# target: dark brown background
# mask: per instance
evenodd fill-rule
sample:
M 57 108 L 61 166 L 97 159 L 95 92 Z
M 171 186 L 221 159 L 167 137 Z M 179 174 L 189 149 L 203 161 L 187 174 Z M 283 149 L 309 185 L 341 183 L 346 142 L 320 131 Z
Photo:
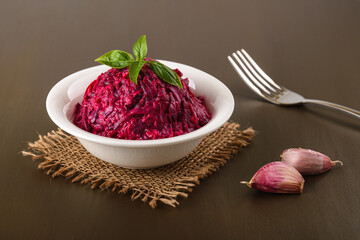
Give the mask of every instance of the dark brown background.
M 245 48 L 272 78 L 289 88 L 309 97 L 336 102 L 360 110 L 360 1 L 328 0 L 302 1 L 275 0 L 251 1 L 189 1 L 118 1 L 79 0 L 47 1 L 43 0 L 21 1 L 1 0 L 0 5 L 0 101 L 1 105 L 0 132 L 0 239 L 233 239 L 360 239 L 360 121 L 334 111 L 313 106 L 284 108 L 266 103 L 253 94 L 238 77 L 226 59 L 227 55 L 239 48 Z M 37 170 L 34 162 L 18 153 L 26 146 L 26 142 L 36 140 L 38 133 L 43 134 L 56 128 L 47 115 L 45 107 L 46 96 L 52 86 L 64 77 L 78 70 L 96 65 L 93 59 L 112 49 L 131 50 L 132 43 L 143 34 L 147 35 L 150 56 L 184 63 L 208 72 L 223 81 L 235 95 L 236 105 L 232 120 L 241 123 L 243 127 L 252 126 L 259 132 L 254 143 L 237 155 L 220 170 L 203 181 L 177 209 L 161 205 L 156 211 L 140 201 L 133 202 L 127 196 L 93 190 L 86 186 L 71 183 L 62 177 L 51 179 L 41 171 Z M 312 148 L 344 162 L 344 166 L 318 176 L 306 177 L 304 193 L 300 195 L 279 195 L 257 192 L 239 184 L 240 180 L 249 179 L 258 168 L 271 161 L 278 160 L 282 150 L 291 147 Z

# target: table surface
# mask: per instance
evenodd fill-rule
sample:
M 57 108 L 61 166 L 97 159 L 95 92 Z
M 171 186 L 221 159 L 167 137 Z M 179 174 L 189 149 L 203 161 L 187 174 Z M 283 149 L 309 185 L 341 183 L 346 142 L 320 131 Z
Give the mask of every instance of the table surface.
M 260 1 L 164 1 L 101 1 L 91 0 L 84 1 L 6 0 L 0 2 L 0 101 L 3 109 L 0 120 L 0 239 L 9 239 L 208 239 L 360 239 L 360 121 L 345 114 L 315 106 L 279 107 L 261 100 L 241 81 L 227 60 L 226 56 L 243 47 L 273 79 L 307 97 L 331 101 L 360 110 L 360 1 L 325 0 L 309 1 L 264 0 Z M 46 113 L 45 100 L 50 88 L 64 77 L 78 70 L 96 65 L 93 59 L 112 49 L 131 50 L 132 43 L 144 33 L 147 37 L 150 57 L 184 63 L 200 69 L 216 77 L 229 87 L 234 95 L 236 107 L 231 119 L 244 127 L 253 126 L 258 132 L 253 143 L 228 162 L 222 169 L 203 180 L 177 208 L 162 205 L 154 210 L 140 201 L 131 201 L 129 197 L 105 191 L 94 190 L 61 177 L 53 179 L 43 173 L 30 158 L 20 154 L 28 142 L 36 140 L 38 136 L 56 128 Z M 316 176 L 307 176 L 303 194 L 295 195 L 281 195 L 261 193 L 239 184 L 239 180 L 248 180 L 262 165 L 279 159 L 280 152 L 291 147 L 311 148 L 343 161 L 344 166 Z

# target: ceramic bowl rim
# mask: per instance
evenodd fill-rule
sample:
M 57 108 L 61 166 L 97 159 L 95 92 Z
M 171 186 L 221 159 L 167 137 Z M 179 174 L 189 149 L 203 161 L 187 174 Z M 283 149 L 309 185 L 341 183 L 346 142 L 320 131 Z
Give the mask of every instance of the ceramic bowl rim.
M 130 140 L 118 139 L 100 136 L 86 131 L 73 124 L 65 115 L 63 109 L 58 109 L 56 101 L 59 101 L 59 97 L 67 94 L 68 87 L 81 75 L 99 70 L 104 69 L 104 65 L 102 65 L 91 67 L 81 70 L 69 75 L 58 82 L 50 91 L 46 100 L 46 108 L 49 116 L 56 125 L 66 132 L 76 137 L 96 143 L 114 146 L 125 147 L 131 147 L 135 148 L 140 147 L 154 147 L 177 144 L 193 140 L 203 137 L 213 132 L 225 124 L 231 116 L 234 110 L 234 99 L 230 90 L 219 80 L 209 74 L 198 69 L 187 65 L 165 60 L 158 60 L 163 63 L 170 65 L 175 65 L 182 71 L 182 69 L 190 69 L 204 75 L 204 77 L 209 78 L 207 80 L 215 82 L 216 86 L 218 87 L 218 91 L 225 95 L 230 104 L 226 105 L 222 115 L 214 115 L 210 122 L 195 131 L 178 136 L 168 138 L 151 140 Z M 63 114 L 59 114 L 60 110 Z M 72 101 L 70 98 L 68 102 Z M 63 106 L 65 104 L 59 104 Z

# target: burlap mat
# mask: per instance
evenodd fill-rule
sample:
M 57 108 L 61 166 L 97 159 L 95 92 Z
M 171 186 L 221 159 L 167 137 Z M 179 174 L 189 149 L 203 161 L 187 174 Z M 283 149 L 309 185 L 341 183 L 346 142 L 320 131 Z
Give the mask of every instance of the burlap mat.
M 178 196 L 187 197 L 195 185 L 199 184 L 199 179 L 203 179 L 223 166 L 229 159 L 243 147 L 248 145 L 254 136 L 254 131 L 251 127 L 243 131 L 239 131 L 239 125 L 235 123 L 226 123 L 224 126 L 205 138 L 194 151 L 184 158 L 174 163 L 159 168 L 140 170 L 122 168 L 98 159 L 85 150 L 76 138 L 65 133 L 60 129 L 51 132 L 44 136 L 39 136 L 39 140 L 33 143 L 28 143 L 28 151 L 22 151 L 24 156 L 32 156 L 33 159 L 39 159 L 38 168 L 45 170 L 45 173 L 54 177 L 59 176 L 63 176 L 72 180 L 72 182 L 79 182 L 83 184 L 90 184 L 91 188 L 109 189 L 121 193 L 131 193 L 131 199 L 140 199 L 144 202 L 148 202 L 152 208 L 156 208 L 158 200 L 173 207 L 179 205 Z

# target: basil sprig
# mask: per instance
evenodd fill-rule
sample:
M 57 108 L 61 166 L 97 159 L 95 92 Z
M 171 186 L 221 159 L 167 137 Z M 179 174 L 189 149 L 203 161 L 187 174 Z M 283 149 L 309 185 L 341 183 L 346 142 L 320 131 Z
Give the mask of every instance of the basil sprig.
M 144 61 L 148 50 L 147 48 L 146 37 L 147 36 L 143 35 L 136 41 L 133 47 L 133 53 L 135 58 L 129 53 L 119 50 L 113 50 L 99 57 L 95 61 L 111 67 L 119 69 L 129 67 L 129 74 L 130 80 L 136 84 L 140 71 L 145 64 L 148 63 L 150 67 L 159 78 L 170 84 L 183 88 L 182 84 L 179 77 L 176 72 L 171 69 L 165 65 L 159 62 L 155 61 Z

